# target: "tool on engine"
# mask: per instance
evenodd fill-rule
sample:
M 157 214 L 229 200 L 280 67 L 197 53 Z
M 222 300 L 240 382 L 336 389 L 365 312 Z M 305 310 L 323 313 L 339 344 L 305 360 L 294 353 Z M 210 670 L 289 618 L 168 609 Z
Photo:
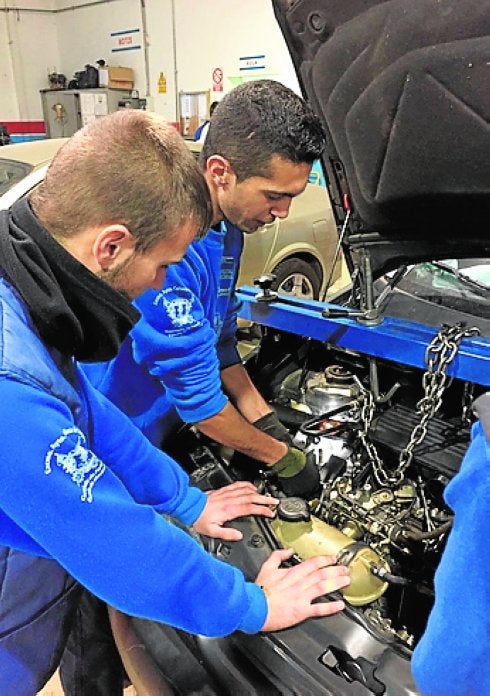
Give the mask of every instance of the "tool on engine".
M 346 418 L 339 421 L 338 416 L 350 414 L 357 405 L 357 401 L 351 401 L 346 404 L 304 421 L 300 427 L 300 432 L 306 435 L 313 436 L 321 435 L 322 436 L 330 436 L 340 434 L 348 429 L 357 428 L 359 424 L 357 418 Z

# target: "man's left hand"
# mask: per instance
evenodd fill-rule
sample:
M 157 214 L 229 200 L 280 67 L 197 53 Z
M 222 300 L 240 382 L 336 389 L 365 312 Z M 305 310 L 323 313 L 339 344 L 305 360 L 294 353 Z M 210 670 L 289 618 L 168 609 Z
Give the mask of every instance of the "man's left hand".
M 297 448 L 290 446 L 285 456 L 270 468 L 278 475 L 279 481 L 283 490 L 287 496 L 296 496 L 306 498 L 311 497 L 317 493 L 320 487 L 319 471 L 314 461 L 314 456 L 312 452 L 306 454 Z
M 241 532 L 230 527 L 223 527 L 225 523 L 246 515 L 259 515 L 271 518 L 275 516 L 274 508 L 279 501 L 273 497 L 259 494 L 255 486 L 249 482 L 237 482 L 207 493 L 208 499 L 202 513 L 193 525 L 195 530 L 200 534 L 231 541 L 239 541 L 243 536 Z

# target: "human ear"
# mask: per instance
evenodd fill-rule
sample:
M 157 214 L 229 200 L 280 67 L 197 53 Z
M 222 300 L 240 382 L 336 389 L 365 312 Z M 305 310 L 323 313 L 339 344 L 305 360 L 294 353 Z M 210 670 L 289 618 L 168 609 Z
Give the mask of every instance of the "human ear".
M 119 224 L 105 226 L 97 235 L 92 246 L 92 253 L 97 263 L 101 270 L 107 270 L 117 264 L 124 261 L 134 252 L 136 241 L 134 237 L 127 227 Z
M 210 179 L 216 187 L 223 188 L 232 183 L 235 177 L 233 170 L 228 160 L 220 155 L 213 155 L 208 158 L 206 165 L 206 170 Z

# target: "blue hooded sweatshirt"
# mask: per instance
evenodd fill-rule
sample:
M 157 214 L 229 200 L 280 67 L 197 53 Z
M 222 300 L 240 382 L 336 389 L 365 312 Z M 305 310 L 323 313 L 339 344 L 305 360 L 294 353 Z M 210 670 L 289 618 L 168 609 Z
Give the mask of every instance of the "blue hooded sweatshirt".
M 473 424 L 472 440 L 458 473 L 446 488 L 445 499 L 455 514 L 454 523 L 435 576 L 435 601 L 424 635 L 415 649 L 412 661 L 412 670 L 417 685 L 424 696 L 488 696 L 490 691 L 490 550 L 487 541 L 490 524 L 490 443 L 480 422 Z
M 192 423 L 212 417 L 223 409 L 228 400 L 221 387 L 220 371 L 241 361 L 236 346 L 236 322 L 239 305 L 235 295 L 235 287 L 243 243 L 243 233 L 228 222 L 222 223 L 219 230 L 211 229 L 204 238 L 191 244 L 185 256 L 179 263 L 169 267 L 163 289 L 159 291 L 147 291 L 135 303 L 142 315 L 124 343 L 118 355 L 109 363 L 87 364 L 82 367 L 93 384 L 133 420 L 154 445 L 160 445 L 175 424 L 182 421 Z
M 54 668 L 52 652 L 60 647 L 55 634 L 65 621 L 61 602 L 69 590 L 71 579 L 56 570 L 64 570 L 101 599 L 125 613 L 159 621 L 196 633 L 217 637 L 238 630 L 256 632 L 262 627 L 268 610 L 263 591 L 255 584 L 246 582 L 241 572 L 206 553 L 193 538 L 165 519 L 164 514 L 191 525 L 203 511 L 206 499 L 201 491 L 188 485 L 188 477 L 176 463 L 149 442 L 122 412 L 93 388 L 74 362 L 43 343 L 21 298 L 8 281 L 0 276 L 0 436 L 2 443 L 0 483 L 0 694 L 21 696 L 34 693 Z

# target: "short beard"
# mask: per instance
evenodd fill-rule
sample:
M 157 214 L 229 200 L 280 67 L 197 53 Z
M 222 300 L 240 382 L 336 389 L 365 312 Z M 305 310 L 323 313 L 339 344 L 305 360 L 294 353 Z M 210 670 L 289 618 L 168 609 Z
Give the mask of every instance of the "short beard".
M 127 299 L 131 301 L 135 298 L 132 293 L 131 278 L 131 271 L 133 263 L 133 256 L 131 256 L 121 264 L 115 268 L 111 268 L 97 272 L 97 276 L 111 287 L 119 292 Z

